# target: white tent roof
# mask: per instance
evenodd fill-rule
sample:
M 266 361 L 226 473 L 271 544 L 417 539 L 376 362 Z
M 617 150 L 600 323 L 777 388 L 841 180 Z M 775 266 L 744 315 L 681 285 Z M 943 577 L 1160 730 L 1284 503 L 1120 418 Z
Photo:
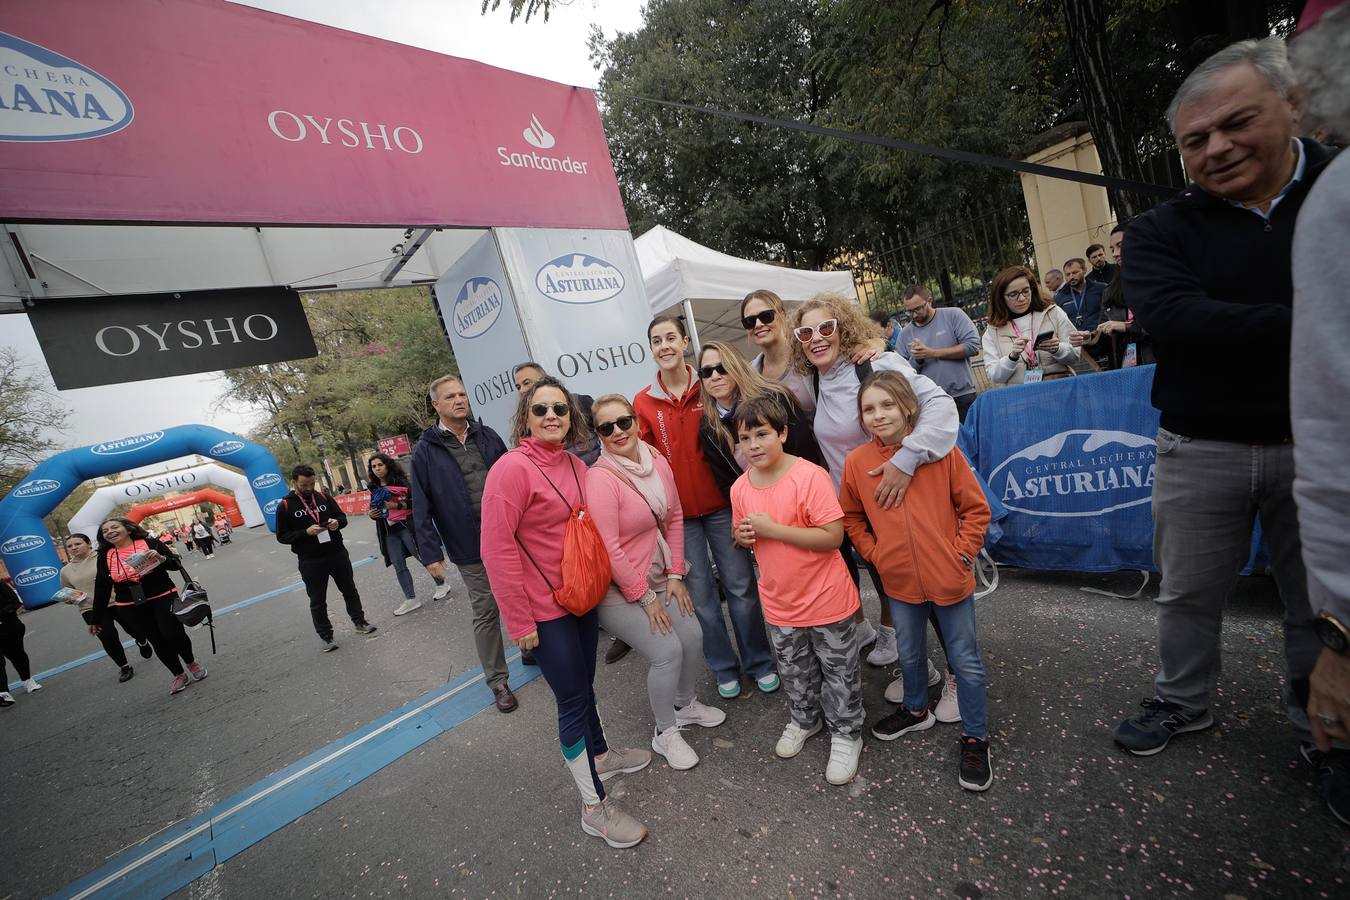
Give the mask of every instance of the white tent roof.
M 770 289 L 789 303 L 802 301 L 820 292 L 835 291 L 856 300 L 856 291 L 851 271 L 809 271 L 742 259 L 710 249 L 661 226 L 656 226 L 636 239 L 635 245 L 653 315 L 670 310 L 689 299 L 693 308 L 700 341 L 721 340 L 736 344 L 746 353 L 753 355 L 738 320 L 739 304 L 745 295 L 756 289 Z

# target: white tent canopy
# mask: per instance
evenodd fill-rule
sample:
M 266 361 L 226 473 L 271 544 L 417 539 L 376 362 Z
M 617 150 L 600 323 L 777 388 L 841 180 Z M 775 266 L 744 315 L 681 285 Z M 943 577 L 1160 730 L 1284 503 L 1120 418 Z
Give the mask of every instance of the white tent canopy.
M 692 316 L 699 341 L 719 340 L 735 344 L 750 356 L 754 355 L 739 322 L 739 304 L 746 294 L 758 289 L 772 290 L 789 303 L 802 301 L 822 292 L 834 291 L 856 300 L 856 291 L 851 271 L 825 272 L 799 270 L 767 263 L 745 260 L 710 249 L 661 226 L 655 226 L 635 240 L 638 260 L 654 316 L 686 303 L 685 316 Z

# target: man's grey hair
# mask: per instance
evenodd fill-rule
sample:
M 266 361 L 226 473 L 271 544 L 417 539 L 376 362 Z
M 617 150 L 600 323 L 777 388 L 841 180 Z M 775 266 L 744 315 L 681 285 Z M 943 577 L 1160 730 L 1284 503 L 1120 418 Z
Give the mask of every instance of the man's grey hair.
M 1062 279 L 1064 276 L 1063 270 L 1056 268 L 1052 268 L 1045 273 L 1047 278 L 1051 275 L 1059 275 Z
M 513 379 L 517 376 L 519 371 L 526 368 L 533 368 L 542 375 L 548 374 L 542 365 L 532 360 L 527 360 L 517 364 L 512 367 L 511 374 Z
M 1324 126 L 1330 129 L 1333 137 L 1343 139 L 1350 134 L 1350 4 L 1343 5 L 1324 14 L 1314 27 L 1301 34 L 1291 42 L 1289 54 L 1306 102 L 1304 124 L 1310 131 Z
M 1175 134 L 1177 112 L 1182 104 L 1206 96 L 1212 89 L 1214 80 L 1223 72 L 1237 65 L 1248 64 L 1283 98 L 1289 98 L 1295 83 L 1295 75 L 1289 61 L 1287 47 L 1282 38 L 1269 37 L 1260 40 L 1250 39 L 1234 43 L 1217 52 L 1201 63 L 1187 76 L 1169 104 L 1166 115 L 1170 130 Z
M 437 400 L 437 391 L 439 387 L 445 383 L 453 381 L 463 385 L 464 383 L 460 377 L 455 375 L 444 375 L 431 382 L 428 391 L 429 398 L 434 401 Z

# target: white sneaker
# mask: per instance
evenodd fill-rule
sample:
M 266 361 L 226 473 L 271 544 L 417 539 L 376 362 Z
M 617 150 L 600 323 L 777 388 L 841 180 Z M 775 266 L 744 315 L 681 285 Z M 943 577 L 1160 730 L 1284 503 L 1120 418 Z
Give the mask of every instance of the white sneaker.
M 901 704 L 904 698 L 903 679 L 901 671 L 897 670 L 893 673 L 897 676 L 886 688 L 884 694 L 886 701 L 895 704 Z M 941 681 L 942 677 L 930 659 L 928 663 L 928 686 L 934 686 Z
M 421 602 L 414 599 L 412 600 L 406 600 L 392 612 L 396 617 L 405 615 L 421 608 Z
M 866 658 L 867 663 L 874 666 L 883 666 L 895 663 L 898 659 L 897 638 L 895 628 L 882 625 L 876 628 L 877 637 L 876 642 Z
M 439 601 L 445 599 L 451 595 L 451 588 L 449 583 L 447 580 L 437 587 L 432 597 L 433 601 Z
M 812 729 L 804 729 L 789 721 L 775 747 L 775 754 L 782 759 L 791 759 L 800 753 L 806 740 L 821 731 L 823 724 L 818 722 Z
M 961 718 L 959 708 L 955 676 L 950 674 L 946 678 L 942 690 L 941 697 L 934 710 L 934 716 L 938 722 L 947 723 L 959 722 Z
M 23 682 L 23 685 L 27 693 L 31 694 L 42 688 L 43 686 L 31 678 Z
M 16 702 L 10 693 L 6 691 L 0 691 L 0 708 L 11 706 Z
M 857 636 L 858 647 L 861 650 L 873 644 L 879 639 L 875 628 L 870 622 L 865 619 L 855 625 L 855 632 Z
M 677 770 L 691 769 L 699 763 L 699 757 L 683 738 L 681 734 L 682 726 L 678 724 L 662 732 L 655 732 L 650 746 L 654 752 L 664 757 L 671 768 Z
M 696 725 L 707 728 L 716 727 L 726 721 L 726 714 L 723 710 L 704 705 L 694 698 L 688 705 L 676 711 L 677 725 Z
M 830 755 L 826 770 L 826 779 L 830 784 L 837 785 L 847 784 L 856 776 L 863 744 L 863 738 L 849 739 L 839 735 L 832 735 Z

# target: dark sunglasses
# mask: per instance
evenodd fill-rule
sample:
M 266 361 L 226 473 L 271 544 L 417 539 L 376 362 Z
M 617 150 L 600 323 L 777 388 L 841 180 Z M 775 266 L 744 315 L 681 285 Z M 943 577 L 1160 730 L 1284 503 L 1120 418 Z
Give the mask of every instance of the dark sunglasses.
M 702 366 L 699 370 L 699 374 L 702 379 L 708 379 L 715 373 L 725 376 L 729 374 L 723 364 L 719 363 L 718 364 L 709 366 Z
M 626 432 L 631 428 L 635 421 L 635 417 L 631 415 L 625 415 L 611 422 L 597 424 L 596 429 L 599 434 L 604 437 L 608 437 L 612 435 L 617 427 L 618 431 Z
M 548 404 L 540 403 L 536 403 L 529 406 L 530 413 L 536 417 L 542 417 L 546 416 L 550 408 Z M 569 413 L 569 408 L 567 404 L 562 402 L 556 402 L 551 405 L 552 411 L 556 417 L 566 417 Z
M 767 325 L 772 323 L 775 319 L 776 315 L 776 311 L 772 309 L 766 309 L 754 315 L 742 317 L 741 321 L 744 329 L 749 330 L 753 329 L 757 323 Z

